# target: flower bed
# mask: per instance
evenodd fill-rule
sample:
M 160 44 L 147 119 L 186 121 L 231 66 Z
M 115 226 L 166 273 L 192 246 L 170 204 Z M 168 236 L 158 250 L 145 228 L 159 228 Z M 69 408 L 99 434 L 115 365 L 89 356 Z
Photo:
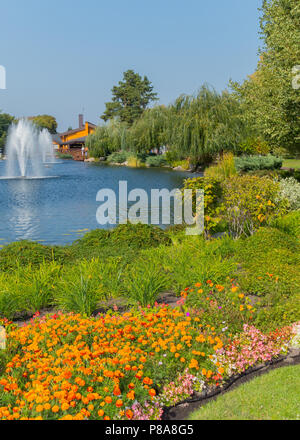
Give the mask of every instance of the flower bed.
M 108 314 L 94 318 L 86 318 L 79 315 L 68 315 L 60 314 L 43 318 L 37 317 L 28 325 L 17 329 L 7 322 L 7 349 L 0 354 L 0 393 L 0 419 L 6 420 L 31 419 L 63 419 L 72 420 L 95 419 L 105 420 L 114 419 L 161 419 L 163 408 L 173 406 L 191 396 L 195 391 L 222 386 L 232 373 L 241 372 L 258 362 L 269 360 L 287 350 L 287 344 L 294 335 L 291 327 L 265 336 L 252 326 L 246 324 L 242 333 L 232 337 L 227 331 L 219 332 L 210 324 L 204 325 L 197 314 L 182 307 L 173 309 L 164 305 L 149 309 L 141 309 L 121 315 Z

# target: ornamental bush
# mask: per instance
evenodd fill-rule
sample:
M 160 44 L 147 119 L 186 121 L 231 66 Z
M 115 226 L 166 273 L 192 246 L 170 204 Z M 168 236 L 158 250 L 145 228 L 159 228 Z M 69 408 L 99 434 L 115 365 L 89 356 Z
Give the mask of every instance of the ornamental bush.
M 296 211 L 291 212 L 285 216 L 277 219 L 274 221 L 273 226 L 282 231 L 288 234 L 296 236 L 298 238 L 300 238 L 300 210 Z
M 126 162 L 130 154 L 124 151 L 118 151 L 120 152 L 115 152 L 108 156 L 107 161 L 109 163 L 114 163 L 121 164 Z
M 271 155 L 263 156 L 257 155 L 259 156 L 243 156 L 235 158 L 235 163 L 237 170 L 245 172 L 255 170 L 269 169 L 270 170 L 279 169 L 282 167 L 283 161 L 282 159 Z
M 237 174 L 237 170 L 236 170 L 234 157 L 232 153 L 225 153 L 221 159 L 219 160 L 217 165 L 210 166 L 210 167 L 205 170 L 205 177 L 215 178 L 221 180 L 223 180 Z
M 223 185 L 224 189 L 224 206 L 225 210 L 224 215 L 227 222 L 230 233 L 237 238 L 243 235 L 247 236 L 252 234 L 260 227 L 269 224 L 272 219 L 287 212 L 287 202 L 283 200 L 278 201 L 278 196 L 280 188 L 279 183 L 267 177 L 260 178 L 256 176 L 242 175 L 244 176 L 236 176 L 226 180 Z
M 196 210 L 196 190 L 200 189 L 204 190 L 204 207 L 205 217 L 204 221 L 205 233 L 206 236 L 215 231 L 217 227 L 220 223 L 222 219 L 220 213 L 221 215 L 221 208 L 220 203 L 222 196 L 222 188 L 220 180 L 214 177 L 200 177 L 194 178 L 186 179 L 184 184 L 183 191 L 186 189 L 190 189 L 193 190 L 193 209 L 194 215 Z
M 280 182 L 279 195 L 279 200 L 283 200 L 284 199 L 288 200 L 290 209 L 295 211 L 300 209 L 300 184 L 297 180 L 292 177 L 290 177 L 286 179 L 282 179 Z
M 146 161 L 146 165 L 149 167 L 162 167 L 166 165 L 167 165 L 167 160 L 165 156 L 166 155 L 159 155 L 157 156 L 149 156 Z

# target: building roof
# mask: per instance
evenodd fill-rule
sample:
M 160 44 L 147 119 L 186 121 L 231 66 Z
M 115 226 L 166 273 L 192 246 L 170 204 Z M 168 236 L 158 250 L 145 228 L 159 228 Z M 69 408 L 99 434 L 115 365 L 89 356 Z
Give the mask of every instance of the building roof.
M 64 136 L 74 134 L 80 131 L 84 130 L 85 126 L 85 125 L 81 127 L 76 129 L 69 130 L 65 132 L 59 134 L 60 136 Z M 97 127 L 96 125 L 91 123 L 87 121 L 86 122 L 91 128 L 95 128 Z
M 79 143 L 85 143 L 85 141 L 87 137 L 88 136 L 85 136 L 80 138 L 69 140 L 71 141 L 65 142 L 61 142 L 61 145 L 71 145 Z
M 52 137 L 52 141 L 60 145 L 61 145 L 62 142 L 59 134 L 55 133 L 57 134 L 53 134 L 51 135 Z

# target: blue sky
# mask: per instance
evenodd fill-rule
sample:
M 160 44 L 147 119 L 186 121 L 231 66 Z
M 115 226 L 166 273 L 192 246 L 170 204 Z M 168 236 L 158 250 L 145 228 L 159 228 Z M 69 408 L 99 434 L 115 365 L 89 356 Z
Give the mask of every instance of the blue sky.
M 121 78 L 124 70 L 131 69 L 149 77 L 159 95 L 161 104 L 168 104 L 182 93 L 193 94 L 205 81 L 219 90 L 225 89 L 230 78 L 240 81 L 255 70 L 258 49 L 261 44 L 259 37 L 259 10 L 261 0 L 28 0 L 3 1 L 1 5 L 0 50 L 0 65 L 5 66 L 7 73 L 7 91 L 0 90 L 0 109 L 18 117 L 42 114 L 52 114 L 57 118 L 61 132 L 69 126 L 77 127 L 78 114 L 84 109 L 85 119 L 99 124 L 99 118 L 111 96 L 111 89 Z

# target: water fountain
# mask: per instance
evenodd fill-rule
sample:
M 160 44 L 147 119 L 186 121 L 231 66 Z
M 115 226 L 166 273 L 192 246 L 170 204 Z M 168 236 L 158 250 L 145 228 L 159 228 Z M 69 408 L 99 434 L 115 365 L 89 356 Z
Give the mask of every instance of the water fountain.
M 45 174 L 44 163 L 53 163 L 55 159 L 52 141 L 50 133 L 44 128 L 41 132 L 31 121 L 22 118 L 17 124 L 13 124 L 9 130 L 6 146 L 6 154 L 7 158 L 6 167 L 6 178 L 38 178 L 47 177 Z
M 44 129 L 40 132 L 38 141 L 39 147 L 42 153 L 43 163 L 46 164 L 52 164 L 56 163 L 54 150 L 52 141 L 52 137 L 47 129 Z

